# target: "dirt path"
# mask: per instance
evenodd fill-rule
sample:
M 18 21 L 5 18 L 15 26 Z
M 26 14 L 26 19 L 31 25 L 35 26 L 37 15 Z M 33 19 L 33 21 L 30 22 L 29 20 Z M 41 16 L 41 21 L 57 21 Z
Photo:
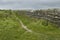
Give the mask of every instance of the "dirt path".
M 20 23 L 22 27 L 25 31 L 26 29 L 26 32 L 28 32 L 32 33 L 36 35 L 43 35 L 47 36 L 47 35 L 40 33 L 35 32 L 31 30 L 28 28 L 27 29 L 27 25 L 26 27 L 21 20 L 15 15 L 14 16 L 19 23 L 19 25 Z
M 14 16 L 19 23 L 20 25 L 21 23 L 22 28 L 26 30 L 27 32 L 31 32 L 33 31 L 28 28 L 27 29 L 27 25 L 26 27 L 21 20 L 15 15 Z
M 27 26 L 24 25 L 21 20 L 20 21 L 22 28 L 24 28 L 26 31 L 31 32 L 33 31 L 29 29 L 28 30 Z

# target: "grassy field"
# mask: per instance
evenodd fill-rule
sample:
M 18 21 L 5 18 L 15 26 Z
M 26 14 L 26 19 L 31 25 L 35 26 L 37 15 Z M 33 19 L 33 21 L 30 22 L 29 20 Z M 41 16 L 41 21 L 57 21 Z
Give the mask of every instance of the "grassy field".
M 34 18 L 29 17 L 23 14 L 23 12 L 21 12 L 18 16 L 17 12 L 13 12 L 9 11 L 8 12 L 4 11 L 0 11 L 0 40 L 60 40 L 60 31 L 59 27 L 58 29 L 56 25 L 49 22 L 48 21 L 48 25 L 46 24 L 46 20 Z M 23 23 L 26 27 L 27 25 L 27 28 L 33 31 L 32 33 L 28 32 L 24 29 L 23 29 L 21 25 L 16 19 L 16 17 L 18 17 Z M 15 17 L 14 18 L 14 14 L 17 16 Z

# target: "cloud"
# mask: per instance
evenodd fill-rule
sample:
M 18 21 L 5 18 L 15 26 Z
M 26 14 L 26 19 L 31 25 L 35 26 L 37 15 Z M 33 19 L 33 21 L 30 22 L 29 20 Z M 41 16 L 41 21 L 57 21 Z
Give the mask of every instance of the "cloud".
M 0 8 L 3 9 L 35 9 L 48 8 L 55 8 L 53 7 L 59 8 L 60 6 L 60 0 L 0 0 Z

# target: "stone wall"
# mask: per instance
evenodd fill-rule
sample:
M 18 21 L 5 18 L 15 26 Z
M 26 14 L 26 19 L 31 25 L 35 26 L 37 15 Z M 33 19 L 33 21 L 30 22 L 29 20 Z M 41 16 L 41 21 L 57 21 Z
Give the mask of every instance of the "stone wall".
M 45 12 L 41 12 L 37 11 L 39 12 L 27 12 L 26 14 L 31 17 L 41 18 L 49 21 L 56 24 L 60 25 L 60 11 L 53 12 L 49 11 L 51 12 L 43 11 Z

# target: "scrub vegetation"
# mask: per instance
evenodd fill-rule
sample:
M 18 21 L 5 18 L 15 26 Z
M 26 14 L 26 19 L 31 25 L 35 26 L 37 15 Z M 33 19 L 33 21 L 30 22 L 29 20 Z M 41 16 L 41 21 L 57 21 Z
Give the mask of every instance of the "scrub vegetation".
M 50 21 L 46 22 L 48 21 L 44 19 L 39 19 L 34 17 L 28 16 L 25 14 L 28 13 L 24 10 L 0 10 L 0 40 L 60 40 L 60 29 L 56 24 L 52 23 Z M 29 32 L 29 30 L 30 30 L 30 31 Z

